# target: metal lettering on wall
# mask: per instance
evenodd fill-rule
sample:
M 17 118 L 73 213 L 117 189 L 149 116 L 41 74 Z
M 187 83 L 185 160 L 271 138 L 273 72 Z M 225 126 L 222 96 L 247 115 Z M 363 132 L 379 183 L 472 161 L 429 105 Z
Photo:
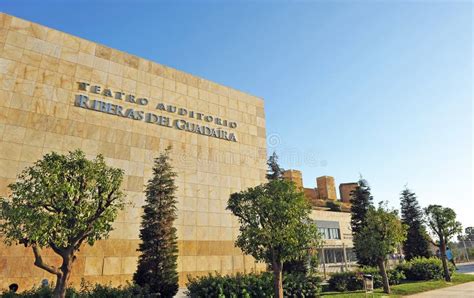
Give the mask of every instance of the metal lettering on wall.
M 204 122 L 204 124 L 195 123 L 184 119 L 172 119 L 169 117 L 132 108 L 126 108 L 119 104 L 111 103 L 96 99 L 90 99 L 88 95 L 82 94 L 76 94 L 75 106 L 122 117 L 167 127 L 217 138 L 234 142 L 238 142 L 234 132 L 229 132 L 226 128 L 234 129 L 238 126 L 236 122 L 206 114 L 186 109 L 163 103 L 158 103 L 155 107 L 156 111 L 179 115 L 180 117 L 198 120 Z M 94 85 L 84 82 L 78 82 L 79 90 L 90 93 L 140 106 L 146 107 L 150 103 L 149 99 L 141 97 L 136 97 L 135 95 L 109 89 L 98 85 Z M 213 124 L 218 126 L 217 128 L 208 126 L 207 124 Z

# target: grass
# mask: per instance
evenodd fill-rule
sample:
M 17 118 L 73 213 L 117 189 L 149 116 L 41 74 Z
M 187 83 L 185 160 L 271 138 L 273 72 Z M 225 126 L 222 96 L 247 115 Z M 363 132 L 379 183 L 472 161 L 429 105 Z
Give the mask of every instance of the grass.
M 474 275 L 466 274 L 455 273 L 452 277 L 452 281 L 448 283 L 443 280 L 426 281 L 412 282 L 403 283 L 399 285 L 391 286 L 391 294 L 389 295 L 385 294 L 381 289 L 376 289 L 373 294 L 368 294 L 367 297 L 380 297 L 382 296 L 399 297 L 418 293 L 442 288 L 456 285 L 468 282 L 474 281 Z M 323 297 L 333 298 L 352 297 L 366 297 L 365 291 L 354 291 L 345 293 L 337 292 L 325 292 L 320 295 Z

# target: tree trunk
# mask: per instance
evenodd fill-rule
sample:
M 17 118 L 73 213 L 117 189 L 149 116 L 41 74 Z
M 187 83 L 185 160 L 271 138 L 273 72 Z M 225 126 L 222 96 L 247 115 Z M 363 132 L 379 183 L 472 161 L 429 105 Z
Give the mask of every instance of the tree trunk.
M 274 283 L 275 297 L 278 298 L 283 298 L 283 294 L 282 277 L 282 264 L 278 264 L 274 263 L 274 267 L 273 271 L 274 275 Z
M 390 294 L 390 289 L 388 277 L 386 272 L 385 263 L 383 258 L 378 258 L 377 262 L 378 264 L 380 273 L 382 277 L 383 287 L 384 291 L 386 294 Z
M 60 271 L 61 271 L 57 276 L 57 280 L 53 295 L 54 298 L 65 298 L 68 280 L 70 276 L 73 260 L 74 262 L 74 256 L 71 254 L 66 254 L 63 258 L 63 262 L 61 268 L 60 266 Z
M 272 261 L 272 266 L 274 277 L 274 284 L 275 298 L 283 298 L 283 294 L 282 275 L 282 271 L 283 263 L 281 260 L 277 259 L 276 254 L 277 253 L 273 252 Z
M 443 266 L 445 281 L 450 282 L 451 282 L 451 279 L 449 269 L 447 262 L 446 251 L 446 244 L 443 238 L 440 237 L 440 250 L 441 258 Z

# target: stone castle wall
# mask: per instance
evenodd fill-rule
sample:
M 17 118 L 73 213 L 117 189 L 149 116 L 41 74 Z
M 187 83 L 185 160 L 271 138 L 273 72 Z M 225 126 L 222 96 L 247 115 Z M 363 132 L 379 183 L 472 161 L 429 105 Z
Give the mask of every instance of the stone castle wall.
M 319 194 L 319 198 L 325 200 L 337 200 L 337 196 L 335 186 L 334 178 L 330 176 L 321 176 L 316 179 L 318 192 Z

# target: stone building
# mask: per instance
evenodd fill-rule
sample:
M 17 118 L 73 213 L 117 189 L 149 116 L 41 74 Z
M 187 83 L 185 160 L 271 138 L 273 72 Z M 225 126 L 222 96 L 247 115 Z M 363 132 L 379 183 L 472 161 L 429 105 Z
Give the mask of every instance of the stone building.
M 63 153 L 80 148 L 90 158 L 102 153 L 109 165 L 125 170 L 123 189 L 132 205 L 119 214 L 109 239 L 97 242 L 92 248 L 84 244 L 74 265 L 71 283 L 78 285 L 82 277 L 91 282 L 123 284 L 132 277 L 136 267 L 141 208 L 144 202 L 144 187 L 152 172 L 153 159 L 168 146 L 172 146 L 171 158 L 177 175 L 178 218 L 176 223 L 179 249 L 178 266 L 180 284 L 184 285 L 187 275 L 197 275 L 212 272 L 230 273 L 264 269 L 265 265 L 256 263 L 233 245 L 238 232 L 238 222 L 225 208 L 230 194 L 265 182 L 266 168 L 266 141 L 264 103 L 262 99 L 181 71 L 6 14 L 0 14 L 0 196 L 8 196 L 8 187 L 22 170 L 51 151 Z M 53 276 L 34 266 L 32 249 L 16 245 L 10 247 L 0 244 L 0 289 L 14 282 L 24 289 L 37 285 L 45 278 L 53 281 Z M 59 260 L 53 252 L 45 250 L 45 262 L 57 265 Z
M 307 188 L 303 186 L 302 173 L 297 170 L 288 170 L 283 173 L 283 178 L 293 181 L 298 188 L 302 189 L 306 197 L 312 206 L 311 218 L 314 219 L 317 226 L 324 239 L 323 249 L 320 250 L 320 263 L 325 262 L 328 266 L 339 267 L 354 261 L 355 257 L 352 251 L 353 247 L 351 227 L 350 201 L 350 193 L 357 187 L 357 183 L 343 183 L 339 185 L 340 194 L 340 200 L 337 196 L 334 177 L 328 176 L 316 177 L 316 188 Z

